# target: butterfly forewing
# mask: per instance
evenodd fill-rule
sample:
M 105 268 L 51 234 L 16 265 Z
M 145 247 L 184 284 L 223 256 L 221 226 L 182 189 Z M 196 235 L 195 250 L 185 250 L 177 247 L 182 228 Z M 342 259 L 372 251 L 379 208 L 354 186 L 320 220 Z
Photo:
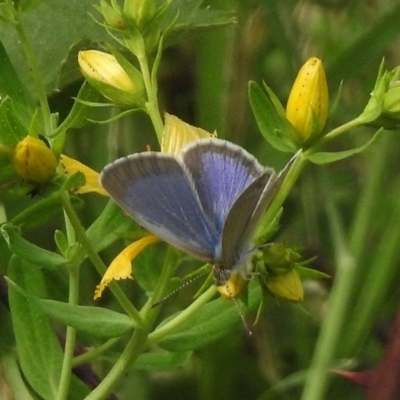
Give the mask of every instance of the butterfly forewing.
M 208 219 L 201 207 L 192 182 L 181 163 L 175 157 L 153 152 L 146 152 L 122 158 L 104 168 L 100 178 L 101 184 L 116 202 L 138 222 L 151 232 L 177 248 L 195 257 L 208 262 L 213 261 L 215 247 L 219 239 L 219 235 L 212 221 Z

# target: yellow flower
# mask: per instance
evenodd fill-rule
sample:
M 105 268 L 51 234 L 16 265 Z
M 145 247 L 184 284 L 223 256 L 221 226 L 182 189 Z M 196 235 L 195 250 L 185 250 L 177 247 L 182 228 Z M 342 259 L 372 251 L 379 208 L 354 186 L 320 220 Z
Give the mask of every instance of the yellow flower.
M 286 113 L 287 119 L 291 122 L 301 141 L 305 141 L 320 134 L 326 122 L 328 110 L 328 89 L 324 69 L 320 59 L 314 57 L 307 60 L 307 61 L 300 70 L 294 83 L 287 103 Z
M 175 116 L 165 113 L 165 121 L 162 138 L 161 151 L 176 156 L 178 156 L 181 150 L 186 144 L 199 139 L 216 137 L 216 133 L 212 134 L 200 128 L 187 124 Z
M 78 61 L 82 73 L 89 83 L 104 96 L 112 101 L 116 104 L 127 107 L 134 107 L 143 106 L 145 102 L 145 93 L 143 80 L 141 74 L 137 69 L 121 56 L 119 61 L 123 61 L 123 65 L 112 55 L 107 53 L 95 50 L 89 50 L 85 51 L 80 51 L 78 55 Z
M 102 293 L 112 280 L 127 279 L 133 279 L 132 274 L 132 267 L 131 262 L 144 249 L 151 244 L 156 243 L 161 241 L 161 239 L 153 235 L 149 235 L 131 244 L 121 251 L 111 263 L 103 277 L 100 283 L 95 290 L 94 299 L 101 297 Z
M 49 180 L 56 173 L 57 160 L 52 150 L 41 140 L 32 136 L 28 136 L 18 143 L 15 149 L 13 159 L 14 166 L 19 176 L 28 181 L 38 183 L 43 183 Z
M 271 276 L 265 279 L 265 283 L 270 292 L 278 297 L 291 301 L 300 302 L 303 300 L 304 294 L 304 290 L 299 276 L 295 269 L 293 269 L 286 273 Z
M 233 274 L 225 284 L 220 286 L 216 286 L 217 289 L 220 293 L 223 298 L 228 299 L 236 298 L 240 296 L 243 292 L 247 284 L 247 281 L 242 275 L 238 274 Z
M 61 155 L 60 160 L 60 164 L 65 174 L 71 175 L 79 171 L 83 173 L 85 177 L 86 181 L 85 185 L 78 187 L 75 191 L 75 193 L 82 194 L 91 192 L 95 192 L 101 195 L 108 196 L 108 194 L 103 187 L 99 184 L 99 173 L 98 173 L 85 165 L 65 155 Z

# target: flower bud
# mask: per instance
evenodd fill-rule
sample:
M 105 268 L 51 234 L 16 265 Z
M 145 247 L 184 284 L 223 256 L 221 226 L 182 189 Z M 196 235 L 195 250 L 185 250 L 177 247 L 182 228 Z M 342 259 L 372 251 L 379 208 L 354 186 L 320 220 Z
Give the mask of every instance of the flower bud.
M 57 165 L 57 160 L 51 149 L 41 140 L 32 136 L 28 136 L 18 143 L 15 149 L 13 160 L 14 166 L 20 177 L 27 181 L 38 183 L 43 183 L 47 181 L 55 174 Z
M 313 57 L 308 60 L 302 67 L 299 72 L 291 90 L 287 104 L 286 113 L 287 119 L 290 121 L 302 142 L 307 140 L 320 134 L 326 122 L 328 110 L 328 89 L 324 69 L 320 59 Z
M 112 4 L 110 5 L 104 0 L 100 0 L 100 6 L 96 7 L 102 14 L 107 25 L 112 28 L 117 29 L 121 29 L 125 28 L 125 23 L 124 19 L 122 15 L 122 11 L 116 2 L 112 1 Z
M 233 274 L 226 283 L 220 286 L 216 286 L 217 289 L 220 293 L 223 298 L 228 299 L 236 298 L 240 296 L 243 292 L 246 287 L 248 281 L 239 274 Z
M 163 131 L 161 147 L 162 152 L 177 156 L 185 145 L 191 142 L 199 139 L 216 137 L 216 133 L 212 134 L 200 128 L 189 125 L 175 116 L 165 113 L 165 121 Z
M 386 93 L 384 98 L 383 113 L 386 116 L 393 118 L 399 119 L 400 115 L 400 81 L 390 82 L 390 88 Z
M 265 280 L 265 283 L 269 291 L 277 297 L 291 301 L 299 302 L 303 300 L 304 294 L 304 290 L 299 276 L 296 270 L 294 269 L 290 271 L 283 274 L 272 276 Z
M 153 17 L 155 13 L 155 7 L 154 0 L 125 0 L 124 5 L 124 14 L 133 21 L 137 27 L 142 28 L 146 28 L 146 25 L 150 22 Z
M 126 107 L 136 107 L 144 105 L 145 101 L 145 95 L 143 79 L 140 73 L 135 67 L 124 60 L 124 66 L 121 65 L 113 55 L 95 50 L 89 50 L 87 51 L 80 51 L 78 55 L 78 60 L 82 73 L 89 83 L 95 88 L 104 96 L 112 101 L 116 104 Z

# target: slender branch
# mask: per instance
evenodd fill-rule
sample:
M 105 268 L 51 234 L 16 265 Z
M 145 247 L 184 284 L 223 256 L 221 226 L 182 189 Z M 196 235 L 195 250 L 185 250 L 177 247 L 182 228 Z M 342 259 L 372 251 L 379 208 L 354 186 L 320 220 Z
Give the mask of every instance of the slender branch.
M 93 248 L 87 236 L 85 231 L 80 222 L 71 203 L 67 194 L 63 192 L 59 196 L 61 202 L 76 233 L 78 239 L 80 243 L 85 250 L 90 259 L 101 276 L 106 272 L 106 267 L 98 254 Z M 126 313 L 139 325 L 142 323 L 142 319 L 138 310 L 132 304 L 118 285 L 114 281 L 108 286 Z

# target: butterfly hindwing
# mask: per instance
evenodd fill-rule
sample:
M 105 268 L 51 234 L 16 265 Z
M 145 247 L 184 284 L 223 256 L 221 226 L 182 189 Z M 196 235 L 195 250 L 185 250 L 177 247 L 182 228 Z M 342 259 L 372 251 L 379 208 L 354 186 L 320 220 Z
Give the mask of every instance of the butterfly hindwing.
M 209 217 L 216 221 L 218 229 L 222 235 L 222 229 L 226 218 L 230 210 L 237 199 L 244 190 L 264 172 L 264 168 L 259 164 L 255 158 L 238 146 L 226 141 L 215 139 L 205 139 L 197 141 L 193 144 L 186 147 L 182 153 L 182 157 L 185 164 L 193 177 L 194 184 L 204 210 Z

